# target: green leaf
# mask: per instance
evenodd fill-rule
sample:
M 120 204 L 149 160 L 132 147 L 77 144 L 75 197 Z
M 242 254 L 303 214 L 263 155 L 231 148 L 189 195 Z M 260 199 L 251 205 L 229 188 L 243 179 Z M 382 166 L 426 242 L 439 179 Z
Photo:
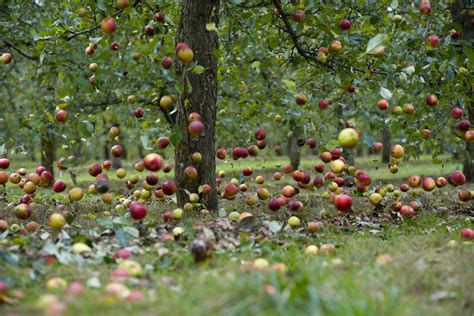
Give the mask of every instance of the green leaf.
M 194 67 L 193 67 L 192 71 L 197 74 L 199 74 L 199 75 L 203 73 L 205 69 L 203 66 L 197 65 Z
M 378 34 L 369 40 L 365 53 L 360 56 L 363 56 L 367 54 L 375 54 L 379 53 L 383 48 L 384 50 L 384 45 L 388 40 L 388 35 L 384 34 Z
M 223 208 L 219 208 L 219 217 L 226 217 L 227 214 L 225 209 Z
M 218 29 L 217 28 L 215 23 L 207 23 L 206 26 L 206 30 L 210 32 L 213 31 L 217 32 Z
M 123 228 L 124 233 L 129 236 L 135 238 L 135 239 L 139 237 L 139 233 L 138 229 L 135 228 L 131 226 L 127 226 Z
M 296 91 L 296 84 L 293 80 L 289 79 L 285 79 L 284 78 L 283 83 L 287 89 L 292 91 Z
M 336 140 L 330 140 L 326 145 L 325 147 L 329 150 L 331 150 L 339 146 L 339 142 Z
M 389 90 L 383 87 L 380 87 L 380 89 L 379 94 L 384 98 L 388 100 L 390 100 L 392 97 L 392 92 Z

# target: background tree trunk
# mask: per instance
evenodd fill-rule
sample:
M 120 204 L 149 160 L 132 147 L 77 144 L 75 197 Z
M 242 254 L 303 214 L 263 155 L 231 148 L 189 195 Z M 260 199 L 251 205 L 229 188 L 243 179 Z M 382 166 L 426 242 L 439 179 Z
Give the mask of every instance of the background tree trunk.
M 301 133 L 300 129 L 296 122 L 294 120 L 290 120 L 290 125 L 291 135 L 289 139 L 287 151 L 288 151 L 288 155 L 290 159 L 290 162 L 294 170 L 296 170 L 299 168 L 300 160 L 300 153 L 298 143 L 298 138 L 300 137 L 300 133 Z
M 461 26 L 460 32 L 461 38 L 471 43 L 471 46 L 474 42 L 474 28 L 471 22 L 471 18 L 469 17 L 468 10 L 472 8 L 472 1 L 462 0 L 457 0 L 451 7 L 451 11 L 454 21 Z M 474 181 L 474 144 L 466 143 L 466 149 L 464 153 L 463 171 L 468 181 Z M 474 109 L 473 92 L 471 86 L 466 92 L 470 97 L 470 102 L 467 109 L 465 109 L 469 119 L 472 119 L 474 116 Z M 462 50 L 459 51 L 462 53 Z
M 176 147 L 175 160 L 175 180 L 178 188 L 177 195 L 177 203 L 180 208 L 189 200 L 186 190 L 190 192 L 198 192 L 198 187 L 203 184 L 210 184 L 215 189 L 215 150 L 215 132 L 217 88 L 217 71 L 218 65 L 214 52 L 218 47 L 218 37 L 216 32 L 206 30 L 206 24 L 218 22 L 219 0 L 184 0 L 181 12 L 181 19 L 177 33 L 176 42 L 186 42 L 194 53 L 194 61 L 204 68 L 204 73 L 199 75 L 187 70 L 188 65 L 177 62 L 177 73 L 180 83 L 183 87 L 183 91 L 179 96 L 177 116 L 177 123 L 182 132 L 182 136 Z M 188 122 L 188 115 L 192 112 L 200 113 L 205 128 L 203 134 L 197 138 L 189 135 L 187 130 Z M 213 189 L 209 194 L 201 196 L 201 201 L 209 210 L 216 211 L 218 207 L 218 200 L 217 191 Z M 192 165 L 198 170 L 198 177 L 192 181 L 187 181 L 184 177 L 183 172 L 185 168 Z M 193 164 L 191 158 L 193 152 L 201 152 L 203 159 L 199 164 Z
M 56 148 L 55 147 L 54 136 L 46 131 L 42 136 L 41 139 L 41 145 L 40 143 L 41 151 L 41 165 L 43 166 L 54 175 L 54 171 L 55 153 Z
M 385 127 L 382 131 L 382 141 L 383 145 L 382 156 L 382 162 L 387 163 L 391 162 L 390 161 L 391 153 L 391 135 L 390 131 L 386 128 Z

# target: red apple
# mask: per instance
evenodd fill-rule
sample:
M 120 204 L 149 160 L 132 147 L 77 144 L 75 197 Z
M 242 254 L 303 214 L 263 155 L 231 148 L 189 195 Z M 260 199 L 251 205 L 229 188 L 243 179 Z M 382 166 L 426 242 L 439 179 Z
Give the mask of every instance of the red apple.
M 422 180 L 420 176 L 416 175 L 413 175 L 409 176 L 408 180 L 410 187 L 414 188 L 418 187 L 422 184 Z
M 271 198 L 268 203 L 268 205 L 269 209 L 275 212 L 279 210 L 281 208 L 281 204 L 279 200 L 276 198 Z
M 233 183 L 227 183 L 224 187 L 224 192 L 223 197 L 226 199 L 231 200 L 235 198 L 239 191 L 238 187 Z
M 438 103 L 438 99 L 436 95 L 432 94 L 431 94 L 426 97 L 426 104 L 430 106 L 433 106 L 437 104 Z
M 470 228 L 463 228 L 462 230 L 461 228 L 460 234 L 462 239 L 471 240 L 473 240 L 474 238 L 474 230 L 473 230 Z
M 473 144 L 474 142 L 474 130 L 470 130 L 465 132 L 464 137 L 465 141 L 469 143 L 469 144 Z
M 254 135 L 256 140 L 262 140 L 266 138 L 266 133 L 264 129 L 263 128 L 259 128 L 255 131 L 255 135 Z
M 405 205 L 401 207 L 400 211 L 399 211 L 401 215 L 408 218 L 412 218 L 415 214 L 415 213 L 414 209 L 411 206 Z
M 449 178 L 449 181 L 452 185 L 457 186 L 462 185 L 466 183 L 466 178 L 464 174 L 460 171 L 455 171 L 453 172 L 452 172 Z
M 253 171 L 252 168 L 248 167 L 244 167 L 246 168 L 243 168 L 242 174 L 245 176 L 249 176 L 252 175 Z
M 343 30 L 347 30 L 351 28 L 351 21 L 348 19 L 342 19 L 339 24 L 340 28 Z
M 181 42 L 177 44 L 175 48 L 176 55 L 179 51 L 180 51 L 186 48 L 188 48 L 188 45 L 186 43 L 182 42 Z
M 165 22 L 164 21 L 164 15 L 162 13 L 158 12 L 156 12 L 154 16 L 156 21 L 156 22 L 161 23 Z
M 116 29 L 117 25 L 116 24 L 116 20 L 112 17 L 108 17 L 110 18 L 105 18 L 105 19 L 101 21 L 100 25 L 103 32 L 108 34 L 113 33 Z
M 188 131 L 191 136 L 199 136 L 203 133 L 204 129 L 204 125 L 201 121 L 197 120 L 193 121 L 188 125 Z
M 360 184 L 367 187 L 368 186 L 371 184 L 371 180 L 372 181 L 370 176 L 364 173 L 363 173 L 359 175 L 358 178 Z
M 152 37 L 150 36 L 154 36 L 155 32 L 153 27 L 149 25 L 147 25 L 146 27 L 145 25 L 144 31 L 146 35 Z
M 164 69 L 168 69 L 172 67 L 173 62 L 172 58 L 168 56 L 166 56 L 161 60 L 161 64 Z
M 266 141 L 264 140 L 258 140 L 256 143 L 256 144 L 259 149 L 263 149 L 266 148 Z
M 446 186 L 447 184 L 447 180 L 443 177 L 438 177 L 436 180 L 436 186 L 440 188 Z
M 95 177 L 96 176 L 101 173 L 102 173 L 102 168 L 100 164 L 98 163 L 92 163 L 89 167 L 89 169 L 88 170 L 90 175 Z
M 346 211 L 350 209 L 352 205 L 352 197 L 346 194 L 342 194 L 340 195 L 336 195 L 334 199 L 334 203 L 337 209 L 341 211 Z
M 313 181 L 313 185 L 318 188 L 322 187 L 324 184 L 324 179 L 320 176 L 316 176 Z
M 463 189 L 459 191 L 458 195 L 460 200 L 464 202 L 465 202 L 469 201 L 472 197 L 470 191 Z
M 30 205 L 22 203 L 23 204 L 20 204 L 15 207 L 15 216 L 19 219 L 27 219 L 31 216 L 32 212 L 32 209 Z
M 300 93 L 295 96 L 295 100 L 298 105 L 302 105 L 306 104 L 307 100 L 307 99 L 305 95 Z
M 135 108 L 134 114 L 136 118 L 142 118 L 144 115 L 144 110 L 141 108 L 137 108 L 136 110 Z
M 163 149 L 167 148 L 170 142 L 168 137 L 159 137 L 157 141 L 156 142 L 157 146 L 159 149 Z
M 347 88 L 347 91 L 350 93 L 354 93 L 356 89 L 356 88 L 354 84 L 350 84 Z
M 64 110 L 60 110 L 56 113 L 55 117 L 56 121 L 62 123 L 66 122 L 68 118 L 68 112 Z
M 441 41 L 439 37 L 436 35 L 432 34 L 428 36 L 427 41 L 428 45 L 433 48 L 435 48 L 439 46 Z
M 223 148 L 219 148 L 216 153 L 217 158 L 223 160 L 227 158 L 227 151 Z
M 189 166 L 185 168 L 183 172 L 185 180 L 192 181 L 197 178 L 198 174 L 197 170 L 193 166 Z
M 142 204 L 137 202 L 132 202 L 129 207 L 131 217 L 135 220 L 140 220 L 147 216 L 147 211 L 146 207 Z
M 109 170 L 112 166 L 112 162 L 109 160 L 104 160 L 102 164 L 102 167 L 107 170 Z
M 293 172 L 293 168 L 291 164 L 288 164 L 284 166 L 283 169 L 284 173 L 291 173 Z
M 111 153 L 113 157 L 117 157 L 117 158 L 122 156 L 124 152 L 124 150 L 122 146 L 118 144 L 116 145 L 114 145 L 111 149 Z
M 459 32 L 455 30 L 451 30 L 450 32 L 450 36 L 452 40 L 456 40 L 460 38 L 460 34 Z
M 258 156 L 259 148 L 257 145 L 250 145 L 247 149 L 248 152 L 250 156 L 254 157 Z
M 386 99 L 382 99 L 378 101 L 377 105 L 380 110 L 384 110 L 388 109 L 389 105 L 388 101 Z
M 329 49 L 326 47 L 320 47 L 318 50 L 318 52 L 322 52 L 323 54 L 328 55 L 329 53 Z
M 322 109 L 323 110 L 328 108 L 329 104 L 329 100 L 327 99 L 321 99 L 318 104 L 320 109 Z
M 157 175 L 153 173 L 150 172 L 146 177 L 145 179 L 146 183 L 147 183 L 152 186 L 156 185 L 159 181 L 159 179 Z
M 165 195 L 162 189 L 158 189 L 154 191 L 154 194 L 156 198 L 161 199 L 165 197 Z
M 315 148 L 316 148 L 317 144 L 316 140 L 312 138 L 308 138 L 310 139 L 307 139 L 306 143 L 308 147 L 312 149 Z
M 324 164 L 322 163 L 316 163 L 314 167 L 315 171 L 319 173 L 322 173 L 324 170 Z
M 457 126 L 460 131 L 465 131 L 469 130 L 470 126 L 470 124 L 469 120 L 463 120 L 459 121 L 459 122 Z
M 3 53 L 1 57 L 2 62 L 5 64 L 10 64 L 13 58 L 12 54 L 8 53 Z
M 421 2 L 419 6 L 420 11 L 424 14 L 430 14 L 431 10 L 431 6 L 430 6 L 429 2 Z
M 464 113 L 462 109 L 458 107 L 454 107 L 451 111 L 450 113 L 451 113 L 452 118 L 457 119 L 455 120 L 462 118 Z
M 164 182 L 161 188 L 162 191 L 167 195 L 172 195 L 176 192 L 177 188 L 175 182 L 171 180 Z
M 7 169 L 9 167 L 10 163 L 9 159 L 5 158 L 1 158 L 0 161 L 0 168 L 3 169 Z
M 422 182 L 422 186 L 425 191 L 432 191 L 436 187 L 436 183 L 434 179 L 430 177 L 426 177 L 428 178 L 424 178 Z
M 305 12 L 302 10 L 296 10 L 293 15 L 293 18 L 295 22 L 300 23 L 304 21 L 305 17 Z
M 148 154 L 144 157 L 143 162 L 145 168 L 150 171 L 157 171 L 161 169 L 163 162 L 163 158 L 159 155 L 155 153 L 150 153 L 152 154 Z
M 380 153 L 383 149 L 383 144 L 380 142 L 375 142 L 373 148 L 375 153 Z
M 292 212 L 297 212 L 303 207 L 303 203 L 300 201 L 294 200 L 290 200 L 288 203 L 288 209 Z
M 116 42 L 112 42 L 110 45 L 110 49 L 114 51 L 117 51 L 119 48 L 119 44 Z

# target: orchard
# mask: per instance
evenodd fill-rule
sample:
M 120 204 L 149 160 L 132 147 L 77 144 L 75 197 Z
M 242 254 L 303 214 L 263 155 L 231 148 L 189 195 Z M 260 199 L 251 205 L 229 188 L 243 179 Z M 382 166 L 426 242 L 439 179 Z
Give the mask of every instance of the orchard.
M 0 315 L 44 314 L 49 315 L 141 315 L 145 314 L 224 315 L 472 315 L 474 303 L 474 129 L 470 122 L 474 114 L 474 6 L 466 0 L 362 0 L 338 1 L 286 0 L 178 0 L 162 1 L 140 0 L 26 1 L 0 0 Z

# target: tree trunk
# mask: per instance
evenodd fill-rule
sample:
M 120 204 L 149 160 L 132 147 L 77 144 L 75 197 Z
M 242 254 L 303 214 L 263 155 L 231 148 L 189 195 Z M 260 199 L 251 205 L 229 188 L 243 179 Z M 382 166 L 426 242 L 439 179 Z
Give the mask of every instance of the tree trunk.
M 382 141 L 383 145 L 382 156 L 382 162 L 387 163 L 391 162 L 390 161 L 391 153 L 391 135 L 390 131 L 386 128 L 385 127 L 382 131 Z
M 182 207 L 189 199 L 187 191 L 192 192 L 198 192 L 198 187 L 203 184 L 210 184 L 214 188 L 210 193 L 202 196 L 201 201 L 209 210 L 216 211 L 218 207 L 218 196 L 215 187 L 215 170 L 216 164 L 215 159 L 215 134 L 217 87 L 217 74 L 218 66 L 214 51 L 218 49 L 218 37 L 216 32 L 206 30 L 207 23 L 218 23 L 219 0 L 184 0 L 181 10 L 181 18 L 175 42 L 185 42 L 194 51 L 194 61 L 205 69 L 201 75 L 187 70 L 189 66 L 181 62 L 177 64 L 177 74 L 183 90 L 179 97 L 177 112 L 177 123 L 182 132 L 182 136 L 176 147 L 175 160 L 175 179 L 177 187 L 177 201 L 178 207 Z M 197 137 L 190 135 L 187 130 L 189 113 L 198 112 L 201 116 L 205 128 L 203 134 Z M 198 176 L 192 181 L 186 180 L 183 171 L 187 166 L 194 166 L 198 172 Z M 203 160 L 198 164 L 193 164 L 191 157 L 194 152 L 200 152 Z
M 471 22 L 471 17 L 469 17 L 469 5 L 467 0 L 459 0 L 451 6 L 451 11 L 453 18 L 453 20 L 461 26 L 460 34 L 462 39 L 469 41 L 472 45 L 474 41 L 474 28 Z M 474 181 L 474 144 L 466 143 L 466 149 L 464 153 L 463 171 L 468 181 Z M 473 92 L 470 86 L 466 92 L 469 97 L 471 101 L 468 103 L 467 114 L 471 120 L 474 116 L 474 109 Z
M 41 145 L 40 143 L 41 151 L 41 165 L 43 166 L 54 175 L 54 171 L 55 153 L 55 147 L 54 136 L 46 131 L 42 136 L 41 139 Z
M 141 143 L 138 143 L 137 146 L 137 150 L 139 157 L 137 158 L 142 159 L 143 159 L 143 158 L 145 155 L 143 151 L 143 147 Z
M 109 141 L 106 141 L 104 144 L 103 150 L 104 156 L 104 160 L 109 160 L 110 158 L 110 152 L 109 148 L 110 144 Z
M 300 160 L 300 153 L 298 143 L 298 139 L 300 135 L 301 132 L 299 127 L 297 124 L 294 120 L 290 120 L 290 125 L 291 135 L 289 139 L 287 151 L 290 159 L 290 162 L 294 170 L 296 170 L 299 168 Z

